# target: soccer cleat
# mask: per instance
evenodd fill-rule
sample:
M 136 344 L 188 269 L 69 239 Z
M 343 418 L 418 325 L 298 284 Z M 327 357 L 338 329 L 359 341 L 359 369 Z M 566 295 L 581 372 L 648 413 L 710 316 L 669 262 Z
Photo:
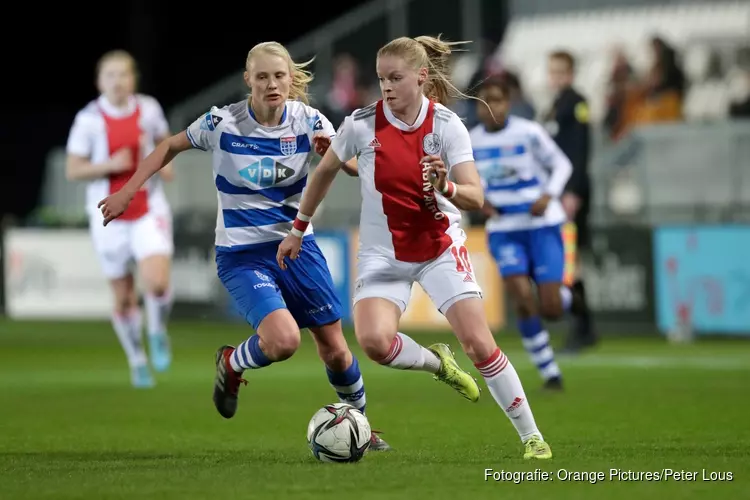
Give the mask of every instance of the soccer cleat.
M 370 445 L 369 449 L 373 451 L 391 451 L 391 446 L 379 436 L 380 431 L 372 430 L 371 435 L 370 441 Z
M 166 333 L 159 333 L 161 334 L 149 335 L 149 349 L 151 357 L 151 362 L 154 368 L 158 372 L 163 372 L 167 370 L 171 363 L 171 348 L 169 339 Z
M 549 445 L 537 436 L 533 436 L 525 442 L 525 448 L 524 459 L 552 459 L 552 454 L 551 449 Z
M 217 350 L 215 358 L 216 364 L 216 373 L 213 397 L 214 404 L 220 415 L 227 419 L 232 418 L 236 412 L 238 401 L 238 392 L 241 383 L 247 385 L 247 381 L 241 378 L 241 374 L 233 370 L 230 361 L 230 357 L 236 349 L 232 346 L 226 345 L 221 347 Z
M 546 380 L 543 385 L 543 389 L 550 391 L 558 391 L 558 392 L 563 390 L 563 385 L 561 377 L 553 377 Z
M 476 379 L 459 367 L 449 346 L 445 344 L 433 344 L 427 348 L 439 358 L 441 362 L 439 370 L 434 376 L 435 380 L 443 382 L 450 386 L 465 398 L 472 402 L 476 402 L 480 399 L 481 390 L 477 383 Z
M 147 365 L 143 365 L 131 367 L 131 383 L 134 388 L 142 389 L 145 388 L 151 388 L 155 386 L 155 383 L 149 370 Z

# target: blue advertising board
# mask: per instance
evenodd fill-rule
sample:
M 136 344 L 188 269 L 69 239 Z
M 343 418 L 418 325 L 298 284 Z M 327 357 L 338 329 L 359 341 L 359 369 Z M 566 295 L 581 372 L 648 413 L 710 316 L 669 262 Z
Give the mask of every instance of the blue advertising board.
M 694 330 L 698 333 L 712 333 L 750 335 L 750 225 L 722 225 L 718 226 L 687 226 L 661 227 L 656 230 L 654 236 L 654 262 L 657 323 L 661 332 L 667 332 L 678 324 L 678 310 L 683 309 L 689 311 Z

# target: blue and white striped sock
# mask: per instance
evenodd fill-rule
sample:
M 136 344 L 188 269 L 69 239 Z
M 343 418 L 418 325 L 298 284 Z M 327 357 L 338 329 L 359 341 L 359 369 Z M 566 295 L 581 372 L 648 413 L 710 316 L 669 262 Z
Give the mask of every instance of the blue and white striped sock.
M 272 362 L 261 349 L 259 345 L 260 338 L 256 333 L 238 346 L 230 358 L 230 362 L 233 370 L 237 372 L 241 372 L 246 369 L 258 369 L 270 365 Z
M 360 371 L 357 358 L 353 356 L 352 363 L 347 369 L 342 372 L 334 372 L 330 368 L 326 367 L 329 382 L 336 392 L 339 398 L 340 402 L 352 405 L 363 413 L 365 412 L 366 404 L 366 398 L 364 382 Z
M 518 327 L 522 336 L 522 342 L 532 361 L 538 369 L 543 379 L 546 380 L 561 376 L 561 372 L 554 358 L 554 353 L 552 348 L 549 343 L 549 334 L 543 327 L 540 317 L 536 316 L 525 319 L 518 320 Z

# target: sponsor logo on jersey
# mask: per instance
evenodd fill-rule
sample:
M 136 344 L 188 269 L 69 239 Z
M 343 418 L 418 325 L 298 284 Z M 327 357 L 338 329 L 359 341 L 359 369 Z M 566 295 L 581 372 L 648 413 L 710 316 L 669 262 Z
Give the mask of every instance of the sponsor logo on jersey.
M 294 175 L 295 171 L 291 168 L 277 162 L 270 158 L 266 157 L 259 161 L 251 164 L 239 171 L 239 175 L 253 185 L 254 187 L 265 188 L 271 187 L 288 179 Z
M 204 119 L 201 125 L 201 129 L 210 131 L 214 131 L 216 126 L 223 120 L 220 116 L 213 115 L 209 112 L 204 115 Z

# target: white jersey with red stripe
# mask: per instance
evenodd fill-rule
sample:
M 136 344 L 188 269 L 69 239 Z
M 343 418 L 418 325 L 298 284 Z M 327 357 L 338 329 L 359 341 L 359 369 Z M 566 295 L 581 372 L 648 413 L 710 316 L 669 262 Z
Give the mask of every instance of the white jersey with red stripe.
M 128 275 L 131 262 L 154 256 L 171 256 L 173 252 L 173 242 L 171 214 L 160 176 L 153 176 L 135 196 L 124 213 L 105 227 L 98 202 L 122 187 L 134 173 L 141 159 L 153 151 L 156 141 L 167 137 L 170 131 L 161 107 L 153 97 L 137 95 L 130 98 L 127 107 L 121 110 L 113 106 L 103 96 L 91 102 L 76 115 L 67 143 L 67 153 L 87 158 L 94 164 L 105 162 L 115 153 L 123 149 L 128 150 L 132 156 L 132 168 L 128 171 L 89 181 L 86 196 L 86 210 L 89 216 L 89 224 L 94 246 L 105 276 L 111 279 L 118 279 Z
M 423 98 L 421 110 L 414 124 L 410 126 L 396 118 L 382 100 L 356 111 L 344 121 L 331 146 L 341 161 L 347 161 L 356 155 L 363 199 L 359 233 L 360 243 L 357 278 L 353 302 L 368 298 L 380 298 L 392 301 L 404 312 L 408 304 L 413 282 L 418 282 L 443 314 L 456 302 L 464 298 L 481 296 L 481 289 L 475 279 L 471 262 L 465 245 L 466 235 L 460 226 L 461 212 L 448 200 L 432 188 L 427 169 L 419 162 L 425 155 L 440 155 L 449 171 L 458 164 L 474 161 L 468 131 L 456 114 L 441 105 Z
M 134 160 L 132 169 L 119 175 L 105 177 L 88 182 L 86 197 L 86 209 L 90 216 L 101 216 L 97 207 L 98 202 L 121 187 L 137 168 L 137 163 L 153 151 L 157 140 L 165 138 L 169 135 L 169 127 L 161 107 L 154 97 L 139 94 L 130 98 L 126 109 L 120 109 L 114 106 L 103 96 L 91 102 L 77 113 L 67 141 L 66 153 L 87 158 L 94 164 L 106 161 L 119 149 L 128 148 L 132 151 Z M 127 214 L 135 214 L 131 217 L 122 217 L 121 220 L 132 220 L 146 212 L 161 214 L 170 213 L 160 176 L 153 176 L 144 187 L 144 193 L 133 200 Z
M 461 213 L 451 202 L 434 189 L 430 182 L 427 168 L 419 162 L 425 155 L 439 155 L 450 172 L 455 165 L 474 160 L 468 131 L 457 115 L 445 107 L 423 97 L 422 107 L 414 125 L 409 125 L 396 118 L 382 100 L 356 111 L 345 119 L 331 146 L 341 161 L 347 161 L 356 156 L 361 183 L 362 205 L 360 224 L 360 252 L 383 255 L 402 262 L 426 262 L 436 258 L 451 246 L 456 237 L 464 238 L 460 227 Z

